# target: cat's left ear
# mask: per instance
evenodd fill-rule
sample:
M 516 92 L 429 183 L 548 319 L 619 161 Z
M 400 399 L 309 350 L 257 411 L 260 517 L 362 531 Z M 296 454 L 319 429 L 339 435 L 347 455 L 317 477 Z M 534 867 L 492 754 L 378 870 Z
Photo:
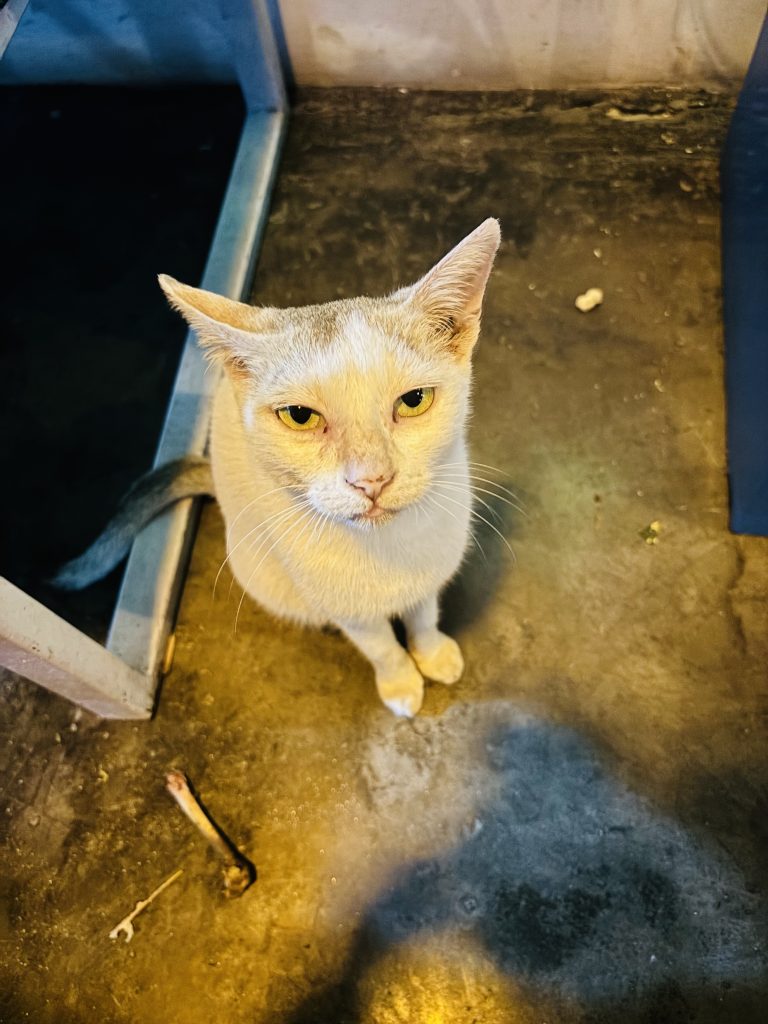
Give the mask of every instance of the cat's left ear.
M 478 338 L 482 303 L 486 286 L 501 239 L 499 221 L 489 217 L 452 250 L 414 286 L 407 290 L 408 301 L 416 305 L 419 312 L 427 321 L 442 345 L 463 360 L 469 358 Z

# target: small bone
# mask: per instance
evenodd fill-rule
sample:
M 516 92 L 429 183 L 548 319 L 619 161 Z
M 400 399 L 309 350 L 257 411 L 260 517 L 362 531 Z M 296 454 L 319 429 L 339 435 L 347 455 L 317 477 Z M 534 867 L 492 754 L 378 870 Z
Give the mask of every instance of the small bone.
M 171 771 L 166 775 L 167 789 L 184 813 L 224 861 L 224 886 L 226 897 L 233 898 L 240 896 L 252 883 L 256 877 L 256 870 L 252 863 L 242 855 L 228 838 L 208 816 L 195 797 L 184 774 L 178 771 Z
M 120 932 L 124 932 L 126 937 L 125 941 L 130 942 L 134 935 L 134 928 L 132 923 L 135 917 L 140 913 L 183 873 L 183 869 L 179 869 L 152 892 L 145 900 L 141 900 L 136 903 L 135 908 L 110 931 L 109 935 L 110 939 L 115 939 L 119 936 Z

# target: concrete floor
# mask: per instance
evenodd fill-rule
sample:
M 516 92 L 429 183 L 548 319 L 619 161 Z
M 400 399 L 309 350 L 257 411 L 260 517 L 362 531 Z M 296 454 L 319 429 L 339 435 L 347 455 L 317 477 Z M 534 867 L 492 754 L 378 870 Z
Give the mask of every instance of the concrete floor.
M 768 541 L 728 533 L 719 288 L 717 160 L 730 108 L 727 100 L 698 95 L 489 97 L 314 92 L 297 104 L 257 280 L 256 301 L 293 304 L 387 288 L 415 277 L 487 214 L 500 216 L 506 239 L 490 286 L 478 366 L 472 452 L 524 498 L 529 517 L 499 515 L 517 561 L 482 522 L 464 572 L 446 600 L 446 622 L 463 644 L 468 672 L 455 688 L 429 687 L 423 713 L 413 722 L 393 719 L 376 698 L 369 668 L 341 637 L 279 624 L 248 603 L 233 634 L 238 593 L 211 587 L 223 555 L 223 527 L 214 505 L 204 512 L 179 619 L 175 663 L 150 724 L 103 723 L 22 682 L 3 683 L 1 741 L 7 835 L 0 878 L 1 1021 L 197 1024 L 458 1022 L 564 1024 L 764 1021 L 768 1004 L 766 969 L 768 798 L 766 694 Z M 212 812 L 258 865 L 258 882 L 237 902 L 221 898 L 219 866 L 163 791 L 164 773 L 171 765 L 186 769 Z M 180 866 L 185 874 L 139 917 L 131 945 L 106 936 L 135 903 Z M 573 298 L 592 285 L 605 289 L 604 306 L 584 316 Z

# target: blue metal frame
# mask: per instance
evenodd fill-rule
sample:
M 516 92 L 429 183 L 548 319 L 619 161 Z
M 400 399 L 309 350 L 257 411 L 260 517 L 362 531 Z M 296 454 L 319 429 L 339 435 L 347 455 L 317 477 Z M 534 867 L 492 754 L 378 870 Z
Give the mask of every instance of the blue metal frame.
M 724 319 L 728 425 L 728 448 L 732 530 L 737 533 L 768 535 L 768 17 L 765 21 L 733 115 L 723 155 L 722 174 L 723 315 Z
M 248 111 L 201 286 L 237 300 L 248 296 L 268 212 L 269 197 L 276 174 L 287 115 L 286 89 L 276 39 L 265 0 L 222 0 L 222 10 L 234 46 L 235 60 Z M 129 556 L 106 647 L 145 676 L 153 692 L 162 670 L 196 526 L 199 501 L 183 501 L 155 520 L 138 537 Z M 202 455 L 206 449 L 213 396 L 219 377 L 205 362 L 192 332 L 188 334 L 155 460 L 155 466 L 186 455 Z

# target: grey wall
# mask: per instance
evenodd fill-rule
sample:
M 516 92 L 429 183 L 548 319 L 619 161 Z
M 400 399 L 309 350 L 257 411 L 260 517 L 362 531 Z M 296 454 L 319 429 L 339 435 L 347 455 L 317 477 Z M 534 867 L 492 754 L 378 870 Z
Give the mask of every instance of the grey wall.
M 755 43 L 765 10 L 765 0 L 356 0 L 282 0 L 281 9 L 297 81 L 314 84 L 392 84 L 417 87 L 473 89 L 546 88 L 635 84 L 686 85 L 715 85 L 742 77 Z

